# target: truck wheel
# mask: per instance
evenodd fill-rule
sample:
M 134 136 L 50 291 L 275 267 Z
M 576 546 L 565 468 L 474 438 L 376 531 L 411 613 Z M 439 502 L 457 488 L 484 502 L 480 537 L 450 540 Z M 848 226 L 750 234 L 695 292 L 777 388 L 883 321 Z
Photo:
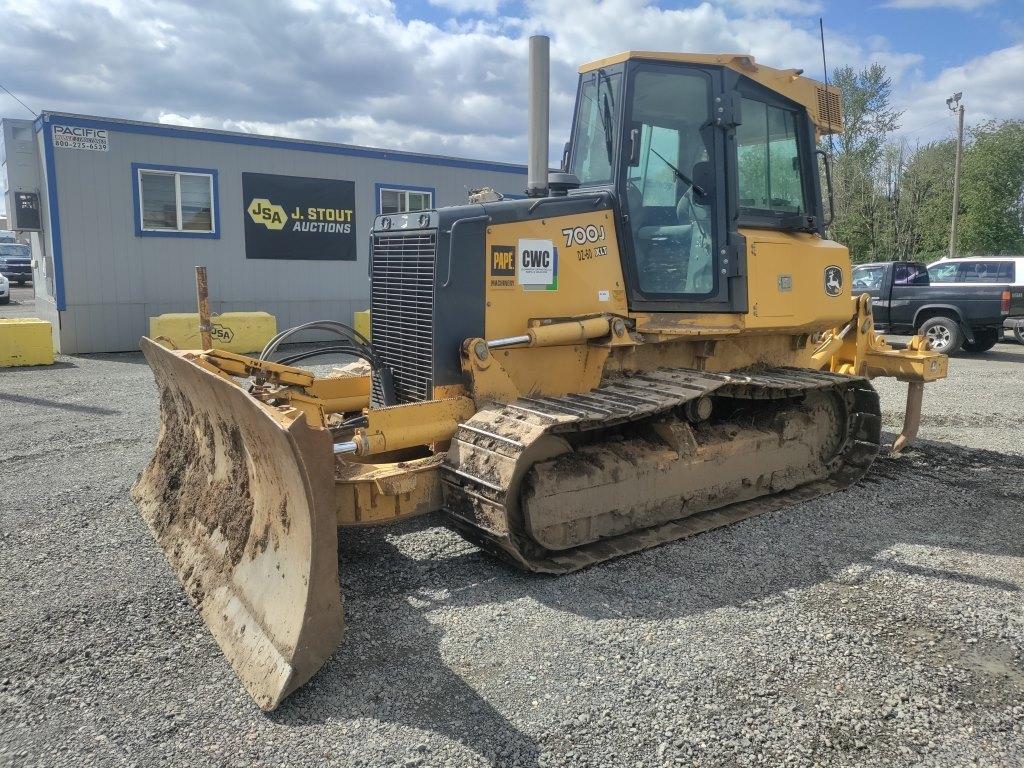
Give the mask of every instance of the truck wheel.
M 984 329 L 975 333 L 975 343 L 964 341 L 963 348 L 966 352 L 975 353 L 982 353 L 992 349 L 999 339 L 1001 333 L 1001 329 Z
M 963 342 L 963 335 L 956 320 L 942 316 L 931 318 L 923 323 L 918 332 L 920 335 L 924 335 L 929 341 L 932 350 L 948 355 L 953 354 L 959 350 Z
M 1018 323 L 1014 328 L 1014 336 L 1018 343 L 1024 344 L 1024 323 Z

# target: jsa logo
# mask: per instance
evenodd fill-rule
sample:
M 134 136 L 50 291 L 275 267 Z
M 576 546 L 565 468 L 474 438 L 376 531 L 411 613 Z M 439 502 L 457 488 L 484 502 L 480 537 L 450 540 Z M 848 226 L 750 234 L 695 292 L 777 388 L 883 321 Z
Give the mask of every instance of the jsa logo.
M 257 224 L 261 224 L 272 230 L 282 230 L 288 220 L 288 216 L 280 205 L 273 204 L 269 200 L 256 198 L 252 200 L 247 210 L 252 220 Z

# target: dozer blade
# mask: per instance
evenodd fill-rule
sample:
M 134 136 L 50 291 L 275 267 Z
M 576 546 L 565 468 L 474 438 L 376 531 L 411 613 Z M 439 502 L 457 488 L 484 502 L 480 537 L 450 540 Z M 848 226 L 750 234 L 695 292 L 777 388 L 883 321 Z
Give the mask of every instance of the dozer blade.
M 162 424 L 155 455 L 133 489 L 133 497 L 171 565 L 242 683 L 263 710 L 270 711 L 318 670 L 340 641 L 343 625 L 338 572 L 332 443 L 326 430 L 310 428 L 301 413 L 260 403 L 235 383 L 190 361 L 191 353 L 170 351 L 144 337 L 140 345 L 153 371 L 160 395 Z

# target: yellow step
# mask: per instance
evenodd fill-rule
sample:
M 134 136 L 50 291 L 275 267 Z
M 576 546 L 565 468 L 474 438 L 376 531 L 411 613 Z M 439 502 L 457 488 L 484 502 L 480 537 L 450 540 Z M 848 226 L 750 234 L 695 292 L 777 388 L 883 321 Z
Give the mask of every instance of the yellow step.
M 275 316 L 265 312 L 228 312 L 211 317 L 213 346 L 218 349 L 239 353 L 248 353 L 261 351 L 268 341 L 277 334 L 277 324 Z M 162 336 L 168 339 L 179 349 L 197 349 L 202 347 L 197 313 L 168 313 L 149 318 L 149 338 Z
M 54 354 L 51 323 L 37 318 L 12 318 L 8 319 L 0 319 L 0 367 L 51 365 L 54 361 Z
M 368 341 L 371 337 L 370 326 L 370 310 L 364 310 L 362 311 L 357 311 L 353 313 L 353 325 L 355 330 L 364 336 Z

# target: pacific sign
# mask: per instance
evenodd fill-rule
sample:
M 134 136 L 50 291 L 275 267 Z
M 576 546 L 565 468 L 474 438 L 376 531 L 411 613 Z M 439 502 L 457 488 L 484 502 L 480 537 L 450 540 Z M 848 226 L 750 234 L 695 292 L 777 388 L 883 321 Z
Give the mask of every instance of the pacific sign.
M 99 129 L 76 126 L 59 125 L 55 123 L 52 127 L 52 139 L 54 148 L 60 148 L 99 151 L 108 151 L 108 131 L 104 129 Z

